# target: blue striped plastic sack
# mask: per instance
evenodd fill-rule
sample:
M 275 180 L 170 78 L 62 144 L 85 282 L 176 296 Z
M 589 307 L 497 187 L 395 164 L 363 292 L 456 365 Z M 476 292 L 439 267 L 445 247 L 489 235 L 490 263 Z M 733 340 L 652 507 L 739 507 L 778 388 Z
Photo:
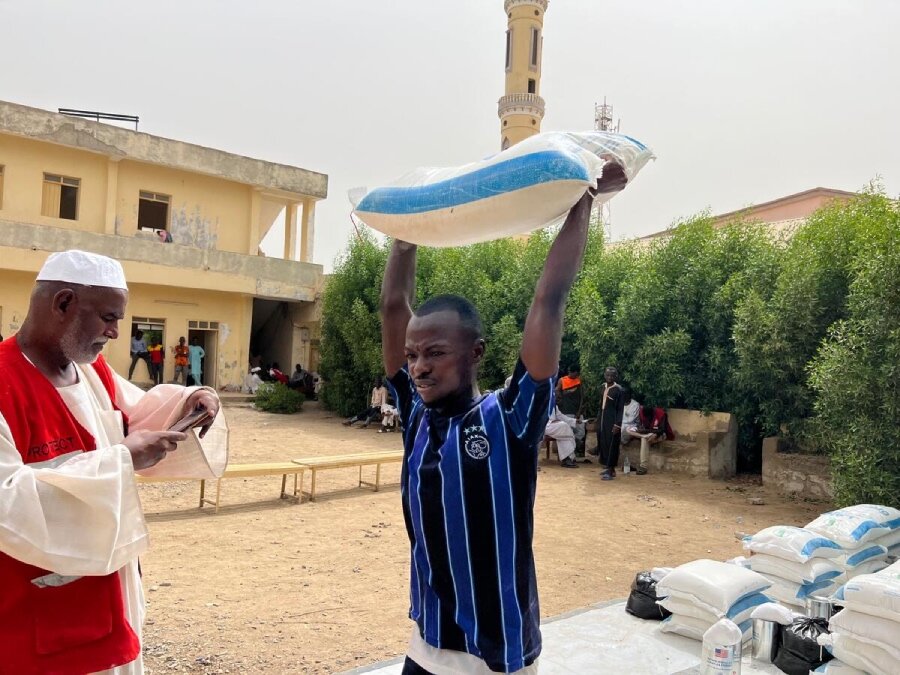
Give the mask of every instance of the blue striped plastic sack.
M 584 132 L 549 132 L 536 135 L 484 160 L 457 167 L 441 168 L 419 168 L 388 185 L 371 190 L 354 206 L 354 215 L 367 225 L 389 236 L 420 245 L 443 247 L 465 245 L 526 233 L 559 222 L 590 187 L 595 187 L 606 165 L 612 162 L 622 167 L 629 185 L 653 155 L 649 148 L 629 136 L 597 131 Z M 608 202 L 621 188 L 597 195 L 595 202 Z

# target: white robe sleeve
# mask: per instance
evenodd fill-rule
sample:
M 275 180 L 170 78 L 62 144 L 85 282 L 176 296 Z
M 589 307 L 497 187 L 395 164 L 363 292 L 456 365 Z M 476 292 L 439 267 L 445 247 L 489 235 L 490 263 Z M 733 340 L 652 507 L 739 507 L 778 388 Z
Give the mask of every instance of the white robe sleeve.
M 0 551 L 20 561 L 64 575 L 105 575 L 113 572 L 147 549 L 147 531 L 141 512 L 130 454 L 122 444 L 57 459 L 58 463 L 24 465 L 6 420 L 0 414 Z
M 156 465 L 147 469 L 138 470 L 140 475 L 164 478 L 181 478 L 210 479 L 220 477 L 227 466 L 228 452 L 228 430 L 223 413 L 221 409 L 204 439 L 199 439 L 196 430 L 189 431 L 187 440 L 179 444 L 177 449 Z M 116 404 L 129 418 L 129 432 L 141 430 L 161 431 L 169 428 L 182 417 L 183 407 L 189 396 L 199 389 L 204 389 L 217 396 L 214 389 L 207 387 L 188 387 L 172 384 L 160 384 L 145 392 L 116 373 Z

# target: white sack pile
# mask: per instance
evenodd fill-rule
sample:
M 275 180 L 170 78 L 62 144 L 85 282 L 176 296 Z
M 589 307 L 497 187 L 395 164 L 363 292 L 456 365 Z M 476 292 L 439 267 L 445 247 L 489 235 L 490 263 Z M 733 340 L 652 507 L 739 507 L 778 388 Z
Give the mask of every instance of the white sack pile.
M 746 642 L 751 636 L 751 614 L 756 607 L 770 600 L 762 592 L 770 586 L 766 578 L 738 565 L 703 559 L 678 566 L 657 583 L 657 596 L 662 598 L 658 603 L 673 614 L 663 621 L 660 630 L 670 632 L 701 641 L 705 632 L 722 618 L 728 618 L 738 626 Z
M 860 669 L 873 675 L 897 675 L 900 671 L 900 561 L 877 573 L 857 576 L 841 587 L 835 595 L 835 601 L 845 608 L 832 617 L 829 624 L 831 634 L 819 637 L 819 641 L 831 651 L 837 659 L 848 666 Z

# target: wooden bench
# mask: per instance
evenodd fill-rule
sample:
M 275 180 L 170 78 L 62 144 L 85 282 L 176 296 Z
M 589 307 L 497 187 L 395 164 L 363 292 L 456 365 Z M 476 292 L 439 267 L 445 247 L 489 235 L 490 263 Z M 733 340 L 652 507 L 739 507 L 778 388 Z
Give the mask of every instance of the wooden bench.
M 370 486 L 377 492 L 380 487 L 381 464 L 400 462 L 403 458 L 403 450 L 393 450 L 391 451 L 371 452 L 342 455 L 309 457 L 293 459 L 294 463 L 311 471 L 311 485 L 309 493 L 303 492 L 303 478 L 301 474 L 300 490 L 301 496 L 306 495 L 310 501 L 314 501 L 316 494 L 316 477 L 319 470 L 359 467 L 359 477 L 358 486 Z M 376 465 L 375 483 L 364 481 L 362 476 L 363 466 Z
M 215 507 L 215 513 L 219 511 L 221 487 L 222 480 L 226 478 L 263 476 L 280 474 L 282 478 L 280 498 L 284 499 L 291 496 L 301 502 L 302 475 L 306 471 L 306 466 L 291 462 L 272 462 L 270 463 L 240 464 L 229 464 L 222 477 L 216 479 L 216 492 L 215 499 L 211 500 L 206 497 L 206 479 L 200 479 L 200 486 L 199 507 L 209 504 Z M 182 479 L 174 478 L 137 476 L 138 483 L 168 482 L 175 480 L 197 480 L 195 479 Z M 288 475 L 294 475 L 294 483 L 292 496 L 286 493 L 286 483 Z M 298 477 L 301 479 L 298 487 Z

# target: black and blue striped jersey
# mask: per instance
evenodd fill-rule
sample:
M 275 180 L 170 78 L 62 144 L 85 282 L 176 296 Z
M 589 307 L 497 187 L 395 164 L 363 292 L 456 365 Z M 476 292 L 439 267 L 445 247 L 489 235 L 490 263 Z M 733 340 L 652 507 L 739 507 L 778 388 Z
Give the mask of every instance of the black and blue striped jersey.
M 411 548 L 410 583 L 410 614 L 425 641 L 434 647 L 467 652 L 483 660 L 493 671 L 512 672 L 531 664 L 541 652 L 540 616 L 532 544 L 538 446 L 554 403 L 553 380 L 534 381 L 519 360 L 508 388 L 480 396 L 462 413 L 448 417 L 424 406 L 405 367 L 389 380 L 400 414 L 405 448 L 401 482 L 402 505 Z

